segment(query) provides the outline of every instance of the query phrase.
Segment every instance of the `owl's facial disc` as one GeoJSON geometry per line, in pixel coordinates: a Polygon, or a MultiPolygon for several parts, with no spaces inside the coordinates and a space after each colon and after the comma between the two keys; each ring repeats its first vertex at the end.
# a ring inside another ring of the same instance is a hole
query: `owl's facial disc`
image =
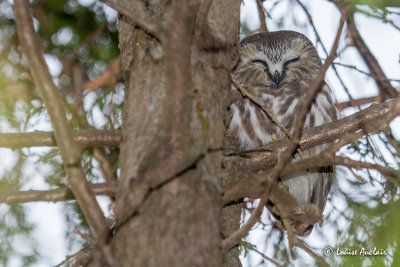
{"type": "Polygon", "coordinates": [[[289,65],[294,63],[300,60],[300,56],[296,56],[298,57],[291,57],[287,60],[286,61],[280,60],[282,61],[275,62],[271,60],[257,59],[251,61],[251,62],[259,67],[263,68],[264,72],[266,72],[270,80],[274,82],[275,87],[274,85],[273,89],[279,89],[281,83],[285,77],[285,73],[289,66],[289,65]]]}
{"type": "Polygon", "coordinates": [[[280,84],[284,77],[284,70],[283,66],[279,62],[275,63],[273,63],[269,60],[259,59],[253,59],[255,60],[251,60],[251,63],[255,64],[257,67],[262,68],[264,72],[268,75],[269,79],[273,81],[275,84],[274,89],[278,89],[280,84]]]}

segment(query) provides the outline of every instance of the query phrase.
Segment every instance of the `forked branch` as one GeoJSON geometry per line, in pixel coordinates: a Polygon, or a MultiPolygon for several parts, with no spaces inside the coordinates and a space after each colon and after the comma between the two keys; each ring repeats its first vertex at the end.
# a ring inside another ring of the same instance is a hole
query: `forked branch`
{"type": "Polygon", "coordinates": [[[53,81],[45,61],[43,55],[39,40],[35,33],[33,22],[32,13],[29,1],[23,0],[14,0],[14,12],[19,40],[24,52],[40,93],[42,99],[48,112],[55,131],[55,138],[62,154],[63,163],[67,174],[67,179],[83,213],[95,236],[98,236],[107,231],[108,226],[99,204],[98,204],[86,178],[82,167],[80,158],[81,154],[81,147],[73,140],[72,130],[65,113],[63,102],[53,81]]]}

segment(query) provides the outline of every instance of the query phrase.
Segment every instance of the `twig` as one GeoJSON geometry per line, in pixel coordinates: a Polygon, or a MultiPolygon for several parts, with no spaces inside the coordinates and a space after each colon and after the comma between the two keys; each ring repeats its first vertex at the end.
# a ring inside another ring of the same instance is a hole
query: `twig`
{"type": "Polygon", "coordinates": [[[250,251],[251,250],[255,252],[261,256],[263,258],[268,261],[272,263],[276,266],[280,267],[281,265],[277,262],[271,258],[267,257],[266,255],[259,251],[255,248],[254,247],[250,247],[250,251]]]}
{"type": "Polygon", "coordinates": [[[352,174],[360,183],[364,183],[365,182],[363,178],[355,173],[351,167],[348,167],[349,170],[352,174]]]}
{"type": "Polygon", "coordinates": [[[94,156],[96,157],[100,164],[99,168],[105,181],[110,182],[116,182],[118,178],[117,179],[116,169],[112,164],[112,163],[109,158],[105,149],[101,148],[94,148],[93,151],[94,156]]]}
{"type": "Polygon", "coordinates": [[[294,235],[294,239],[292,241],[292,246],[296,246],[300,248],[306,252],[310,255],[318,262],[319,266],[323,266],[328,267],[329,265],[322,257],[318,255],[311,249],[307,246],[300,240],[295,236],[294,235]]]}
{"type": "Polygon", "coordinates": [[[341,111],[346,108],[350,107],[359,106],[372,103],[375,102],[379,102],[379,100],[380,100],[378,96],[373,96],[375,97],[369,97],[358,99],[351,101],[346,102],[336,103],[336,106],[339,111],[341,111]]]}
{"type": "MultiPolygon", "coordinates": [[[[10,205],[14,204],[30,202],[37,202],[41,201],[52,202],[75,200],[75,198],[72,192],[69,188],[56,188],[58,189],[44,190],[15,191],[0,191],[0,202],[5,203],[10,205]]],[[[91,188],[94,194],[99,195],[106,195],[111,197],[115,197],[115,185],[111,183],[103,183],[99,184],[90,184],[91,188]]]]}
{"type": "MultiPolygon", "coordinates": [[[[372,74],[357,68],[356,66],[352,65],[345,64],[338,62],[334,62],[333,65],[336,65],[341,66],[347,68],[353,69],[360,73],[371,77],[371,75],[374,79],[378,79],[380,78],[382,79],[382,77],[374,77],[372,74]]],[[[400,82],[400,79],[389,79],[385,77],[385,79],[381,80],[381,82],[391,81],[400,82]]]]}
{"type": "Polygon", "coordinates": [[[382,20],[384,23],[388,23],[397,30],[400,31],[400,27],[395,24],[393,20],[387,18],[387,16],[382,14],[378,14],[370,12],[357,8],[356,7],[357,12],[364,14],[368,16],[382,20]]]}
{"type": "MultiPolygon", "coordinates": [[[[120,63],[122,58],[119,56],[111,62],[104,73],[100,76],[93,80],[86,81],[83,86],[78,89],[82,90],[85,89],[84,93],[77,93],[79,96],[76,102],[74,110],[74,114],[80,114],[79,112],[80,110],[84,111],[82,106],[84,98],[86,97],[88,93],[96,90],[101,87],[104,87],[111,84],[113,89],[114,89],[118,76],[121,72],[121,67],[120,63]]],[[[112,90],[110,98],[112,102],[113,91],[112,90]]],[[[110,108],[110,112],[113,110],[110,108]]]]}
{"type": "Polygon", "coordinates": [[[321,167],[329,165],[338,165],[347,167],[359,170],[364,169],[374,169],[380,172],[384,176],[388,178],[394,179],[395,181],[399,181],[399,171],[394,170],[390,168],[374,163],[364,162],[340,156],[326,155],[319,155],[319,156],[303,160],[293,163],[288,164],[287,168],[282,174],[287,174],[299,170],[303,170],[308,168],[312,168],[321,167]]]}
{"type": "Polygon", "coordinates": [[[142,18],[137,15],[133,15],[129,10],[118,3],[111,0],[98,0],[100,1],[117,11],[122,15],[128,18],[132,21],[132,23],[138,26],[157,39],[157,40],[161,42],[162,41],[162,37],[160,33],[159,29],[142,18]]]}
{"type": "Polygon", "coordinates": [[[259,18],[260,24],[259,31],[262,32],[268,32],[268,29],[266,23],[266,19],[265,15],[266,13],[265,8],[264,8],[262,3],[261,0],[255,0],[257,5],[259,18]]]}
{"type": "Polygon", "coordinates": [[[99,87],[103,87],[109,84],[110,84],[111,80],[115,78],[116,76],[117,75],[121,73],[121,68],[120,63],[121,59],[122,58],[118,57],[112,61],[105,72],[100,76],[93,80],[85,82],[83,87],[89,91],[93,91],[99,88],[99,87]]]}
{"type": "Polygon", "coordinates": [[[43,101],[48,112],[53,126],[55,130],[55,138],[62,154],[63,163],[67,174],[67,178],[73,192],[76,197],[85,217],[95,236],[99,235],[107,230],[107,223],[100,207],[87,181],[80,161],[81,147],[73,140],[72,131],[65,113],[62,100],[49,72],[48,68],[45,62],[38,38],[35,33],[29,1],[23,0],[14,0],[14,11],[18,35],[20,43],[23,49],[43,101]]]}

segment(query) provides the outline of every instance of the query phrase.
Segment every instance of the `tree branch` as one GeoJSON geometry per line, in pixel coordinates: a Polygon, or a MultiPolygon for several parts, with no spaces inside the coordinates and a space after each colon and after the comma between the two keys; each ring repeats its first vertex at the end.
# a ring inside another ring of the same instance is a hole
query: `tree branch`
{"type": "MultiPolygon", "coordinates": [[[[16,149],[24,147],[47,146],[50,147],[57,146],[57,141],[56,143],[54,132],[48,132],[34,131],[36,132],[18,133],[0,133],[0,147],[4,147],[9,148],[16,149]]],[[[114,130],[102,130],[88,129],[86,130],[72,131],[73,140],[81,146],[84,147],[118,147],[122,138],[120,129],[114,130]]]]}
{"type": "MultiPolygon", "coordinates": [[[[347,133],[354,133],[362,130],[364,134],[373,134],[378,133],[387,128],[387,122],[393,120],[396,116],[400,115],[400,98],[391,100],[378,104],[374,104],[367,108],[350,116],[331,123],[311,128],[305,129],[300,141],[300,148],[304,150],[319,145],[332,142],[341,137],[347,133]]],[[[266,170],[275,164],[277,159],[277,154],[287,150],[290,142],[287,138],[262,147],[259,151],[250,152],[245,154],[246,157],[232,157],[225,159],[224,164],[225,168],[233,169],[232,173],[240,178],[238,182],[229,186],[224,192],[223,199],[225,204],[250,195],[259,195],[260,191],[254,191],[254,188],[260,188],[260,183],[267,183],[265,174],[258,174],[250,178],[251,175],[261,170],[266,170]],[[249,180],[259,181],[259,183],[253,182],[250,183],[249,180]],[[263,175],[264,179],[256,178],[263,175]]]]}
{"type": "Polygon", "coordinates": [[[359,106],[367,104],[374,102],[381,102],[378,100],[380,100],[378,96],[373,96],[375,97],[369,97],[358,99],[352,101],[337,103],[336,102],[336,106],[339,111],[341,111],[346,108],[350,107],[354,107],[354,105],[359,106]]]}
{"type": "Polygon", "coordinates": [[[262,3],[261,0],[255,0],[257,5],[259,18],[260,24],[259,31],[262,32],[268,32],[268,29],[266,23],[266,17],[265,15],[266,13],[262,3]]]}
{"type": "Polygon", "coordinates": [[[113,79],[117,79],[116,78],[121,72],[121,67],[120,63],[121,61],[121,57],[118,57],[112,61],[107,68],[105,72],[94,80],[89,80],[84,83],[83,87],[89,91],[84,94],[86,94],[90,91],[94,91],[99,88],[110,84],[113,79]]]}
{"type": "Polygon", "coordinates": [[[273,259],[268,257],[264,254],[255,248],[253,247],[251,247],[250,250],[251,250],[258,254],[264,259],[272,263],[276,266],[281,267],[281,266],[278,262],[273,259]]]}
{"type": "Polygon", "coordinates": [[[14,12],[19,40],[24,52],[43,101],[48,112],[53,126],[55,130],[55,138],[62,154],[63,163],[67,174],[68,181],[83,213],[95,236],[99,235],[107,230],[107,223],[100,207],[96,200],[83,171],[80,160],[81,148],[73,139],[72,134],[72,130],[67,119],[63,106],[63,102],[53,81],[45,61],[43,55],[38,38],[35,33],[31,9],[29,1],[23,0],[14,0],[14,12]]]}
{"type": "MultiPolygon", "coordinates": [[[[30,202],[37,202],[41,201],[52,202],[75,200],[75,198],[72,192],[69,188],[56,188],[58,189],[46,190],[39,190],[17,191],[8,191],[4,192],[0,191],[0,202],[5,203],[9,205],[30,202]]],[[[106,195],[110,197],[115,197],[115,185],[111,183],[102,183],[100,184],[91,184],[90,186],[94,194],[99,195],[106,195]]]]}
{"type": "Polygon", "coordinates": [[[82,249],[75,253],[71,255],[67,255],[63,261],[53,267],[71,266],[73,267],[76,266],[87,266],[88,262],[90,261],[90,257],[89,250],[91,247],[87,245],[82,248],[82,249]],[[72,261],[75,263],[72,265],[68,265],[66,264],[70,262],[72,261]]]}
{"type": "Polygon", "coordinates": [[[286,174],[300,170],[310,169],[312,168],[323,167],[329,165],[346,166],[344,167],[353,168],[358,170],[365,169],[374,169],[381,173],[385,177],[394,179],[398,180],[399,172],[390,168],[377,164],[355,160],[346,157],[330,155],[320,155],[318,156],[306,159],[296,162],[288,164],[282,174],[286,174]]]}
{"type": "Polygon", "coordinates": [[[356,67],[358,66],[345,64],[338,62],[334,62],[333,65],[336,65],[347,68],[352,69],[360,73],[373,78],[376,79],[380,78],[384,80],[379,80],[382,82],[389,82],[391,81],[400,82],[400,79],[389,79],[385,77],[384,78],[382,77],[375,77],[371,74],[358,68],[356,67]]]}

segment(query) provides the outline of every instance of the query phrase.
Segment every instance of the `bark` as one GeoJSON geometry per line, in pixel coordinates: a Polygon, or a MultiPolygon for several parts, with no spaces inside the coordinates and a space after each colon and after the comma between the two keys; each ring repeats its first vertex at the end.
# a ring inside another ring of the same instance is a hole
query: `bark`
{"type": "Polygon", "coordinates": [[[122,138],[120,161],[121,177],[116,194],[115,214],[118,222],[116,232],[110,243],[113,266],[221,266],[224,258],[219,249],[222,237],[221,231],[238,226],[239,217],[222,220],[221,178],[222,151],[225,128],[223,122],[227,108],[230,89],[229,73],[233,65],[235,46],[238,39],[239,9],[240,1],[223,0],[209,1],[133,1],[123,0],[119,2],[132,14],[139,14],[157,29],[158,36],[151,35],[139,27],[134,27],[129,18],[122,17],[119,22],[121,61],[126,87],[126,96],[124,106],[122,138]]]}

